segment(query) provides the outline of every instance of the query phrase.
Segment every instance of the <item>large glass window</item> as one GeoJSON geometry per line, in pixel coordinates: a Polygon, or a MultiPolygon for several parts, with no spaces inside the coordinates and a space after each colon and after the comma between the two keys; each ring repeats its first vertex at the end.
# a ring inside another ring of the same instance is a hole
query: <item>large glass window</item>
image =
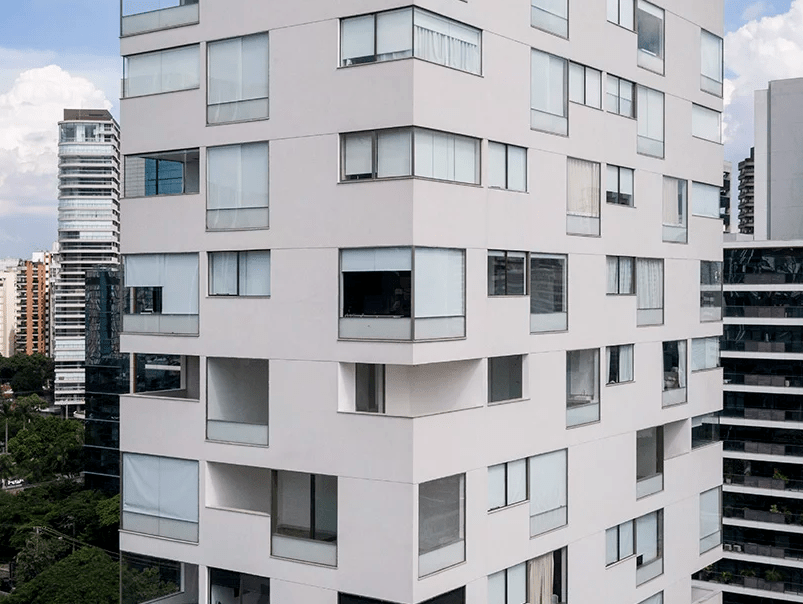
{"type": "Polygon", "coordinates": [[[549,255],[531,253],[530,258],[531,286],[530,293],[531,332],[560,331],[566,330],[568,326],[567,317],[567,255],[549,255]]]}
{"type": "Polygon", "coordinates": [[[271,554],[280,557],[306,561],[329,566],[337,565],[338,496],[337,476],[333,476],[286,471],[273,471],[272,535],[271,554]]]}
{"type": "Polygon", "coordinates": [[[609,164],[607,167],[607,176],[606,199],[607,203],[629,206],[634,206],[634,170],[609,164]]]}
{"type": "Polygon", "coordinates": [[[385,366],[380,364],[366,364],[358,363],[355,367],[355,384],[356,388],[355,397],[355,410],[358,412],[371,413],[385,413],[385,366]]]}
{"type": "Polygon", "coordinates": [[[125,57],[124,98],[199,88],[200,84],[199,66],[200,62],[198,45],[184,47],[142,54],[125,57]]]}
{"type": "Polygon", "coordinates": [[[523,378],[522,365],[523,357],[519,355],[501,357],[492,357],[488,359],[488,403],[522,399],[522,384],[523,378]]]}
{"type": "Polygon", "coordinates": [[[499,296],[526,295],[526,274],[527,256],[525,252],[520,252],[493,250],[488,250],[488,296],[499,296]]]}
{"type": "Polygon", "coordinates": [[[208,43],[208,65],[207,122],[213,124],[267,118],[269,113],[268,100],[269,47],[267,33],[259,34],[208,43]]]}
{"type": "Polygon", "coordinates": [[[721,143],[721,113],[700,105],[692,104],[692,136],[717,143],[721,143]]]}
{"type": "Polygon", "coordinates": [[[663,573],[663,510],[658,510],[636,519],[636,550],[637,560],[636,583],[639,585],[663,573]]]}
{"type": "Polygon", "coordinates": [[[572,102],[586,105],[598,109],[602,109],[601,88],[601,72],[595,69],[571,62],[569,66],[569,100],[572,102]]]}
{"type": "Polygon", "coordinates": [[[573,158],[567,158],[567,233],[571,234],[599,236],[600,232],[600,164],[573,158]]]}
{"type": "Polygon", "coordinates": [[[599,396],[599,349],[588,349],[590,350],[567,351],[567,366],[566,370],[567,396],[566,422],[568,427],[600,421],[599,396]]]}
{"type": "Polygon", "coordinates": [[[481,70],[481,34],[479,30],[433,13],[416,8],[397,10],[342,19],[341,24],[341,64],[345,66],[414,56],[421,59],[463,71],[479,74],[481,70]]]}
{"type": "Polygon", "coordinates": [[[122,524],[123,530],[194,542],[198,542],[198,523],[199,485],[198,462],[194,461],[129,453],[123,453],[122,524]]]}
{"type": "Polygon", "coordinates": [[[198,23],[199,17],[198,0],[123,0],[122,4],[121,35],[125,36],[198,23]]]}
{"type": "Polygon", "coordinates": [[[125,156],[125,197],[138,197],[165,195],[197,194],[199,190],[199,149],[194,149],[136,155],[125,156]]]}
{"type": "Polygon", "coordinates": [[[533,49],[531,60],[531,128],[561,135],[568,136],[568,63],[565,59],[533,49]]]}
{"type": "Polygon", "coordinates": [[[627,80],[608,74],[606,84],[606,108],[608,112],[615,113],[627,117],[635,117],[635,84],[627,80]]]}
{"type": "Polygon", "coordinates": [[[678,243],[686,243],[688,237],[687,230],[688,226],[687,187],[687,181],[668,177],[663,177],[663,241],[678,243]]]}
{"type": "Polygon", "coordinates": [[[637,151],[642,154],[663,158],[664,154],[664,93],[641,86],[638,86],[638,97],[637,110],[638,132],[637,151]]]}
{"type": "Polygon", "coordinates": [[[700,266],[700,321],[718,321],[722,319],[723,296],[722,262],[714,261],[701,261],[700,266]]]}
{"type": "Polygon", "coordinates": [[[663,259],[638,258],[636,265],[637,320],[637,325],[641,326],[652,325],[658,325],[663,323],[663,300],[664,280],[663,259]]]}
{"type": "Polygon", "coordinates": [[[664,10],[643,0],[638,0],[636,14],[638,38],[638,65],[645,68],[662,74],[664,70],[664,10]]]}
{"type": "Polygon", "coordinates": [[[465,561],[465,474],[461,474],[419,484],[419,576],[424,576],[465,561]]]}
{"type": "Polygon", "coordinates": [[[705,30],[701,30],[701,88],[702,90],[721,97],[723,93],[723,40],[719,37],[705,30]]]}
{"type": "Polygon", "coordinates": [[[659,426],[638,431],[637,436],[636,465],[636,491],[638,499],[663,490],[663,465],[664,457],[663,434],[663,427],[659,426]]]}
{"type": "Polygon", "coordinates": [[[568,521],[567,482],[567,450],[563,449],[529,458],[530,518],[530,535],[534,536],[565,525],[568,521]]]}
{"type": "Polygon", "coordinates": [[[722,519],[721,486],[707,491],[700,494],[700,553],[703,553],[721,544],[722,540],[722,519]]]}
{"type": "Polygon", "coordinates": [[[635,541],[634,522],[631,520],[606,530],[606,565],[610,565],[634,555],[635,551],[635,541]]]}
{"type": "Polygon", "coordinates": [[[270,584],[268,578],[215,568],[209,568],[210,584],[210,594],[209,604],[270,604],[270,584]]]}
{"type": "Polygon", "coordinates": [[[607,17],[608,21],[614,23],[631,30],[634,30],[634,0],[607,0],[607,17]]]}
{"type": "Polygon", "coordinates": [[[151,604],[155,601],[170,602],[199,602],[199,566],[178,561],[151,557],[140,554],[121,552],[120,571],[121,603],[126,604],[151,604]]]}
{"type": "Polygon", "coordinates": [[[719,412],[715,413],[693,417],[691,422],[692,428],[692,449],[715,443],[720,441],[720,427],[719,412]]]}
{"type": "Polygon", "coordinates": [[[694,215],[715,218],[720,218],[720,187],[697,182],[692,182],[692,211],[694,215]]]}
{"type": "Polygon", "coordinates": [[[215,252],[209,252],[208,256],[209,264],[209,295],[216,296],[270,296],[270,251],[215,252]]]}
{"type": "Polygon", "coordinates": [[[488,604],[520,604],[528,602],[527,593],[527,563],[525,562],[493,574],[488,576],[488,604]]]}
{"type": "Polygon", "coordinates": [[[413,176],[473,184],[480,184],[480,140],[468,137],[418,128],[398,129],[344,134],[341,138],[342,146],[342,180],[357,180],[413,176]]]}
{"type": "Polygon", "coordinates": [[[692,338],[691,367],[691,371],[698,371],[716,368],[720,367],[720,360],[719,337],[710,337],[706,338],[692,338]]]}
{"type": "Polygon", "coordinates": [[[666,406],[686,402],[687,366],[686,340],[663,342],[663,406],[666,406]]]}
{"type": "Polygon", "coordinates": [[[268,143],[251,143],[247,144],[207,148],[207,228],[211,230],[267,228],[269,221],[268,168],[269,164],[268,143]]]}
{"type": "Polygon", "coordinates": [[[606,256],[607,270],[607,286],[606,293],[613,295],[631,295],[635,293],[635,281],[634,277],[635,269],[635,259],[631,257],[615,256],[606,256]]]}
{"type": "Polygon", "coordinates": [[[489,187],[523,192],[527,191],[527,148],[493,142],[489,142],[489,187]]]}
{"type": "Polygon", "coordinates": [[[526,500],[528,496],[527,481],[527,459],[522,459],[488,467],[488,478],[489,500],[488,507],[489,511],[509,506],[526,500]]]}
{"type": "Polygon", "coordinates": [[[535,27],[565,38],[568,38],[568,0],[531,0],[531,25],[535,27]]]}
{"type": "Polygon", "coordinates": [[[611,346],[607,347],[607,385],[634,381],[634,344],[625,345],[611,346]]]}

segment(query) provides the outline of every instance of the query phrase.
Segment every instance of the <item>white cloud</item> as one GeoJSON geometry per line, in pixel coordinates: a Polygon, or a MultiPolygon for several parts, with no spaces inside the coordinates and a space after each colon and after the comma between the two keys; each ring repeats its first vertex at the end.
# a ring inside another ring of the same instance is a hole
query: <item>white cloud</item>
{"type": "Polygon", "coordinates": [[[752,21],[760,17],[768,11],[771,8],[766,0],[759,0],[748,5],[743,11],[741,15],[741,21],[752,21]]]}
{"type": "MultiPolygon", "coordinates": [[[[726,68],[732,75],[725,83],[725,128],[726,156],[735,162],[746,157],[753,142],[753,106],[754,90],[766,89],[769,80],[803,77],[803,0],[793,0],[788,13],[752,20],[736,31],[728,34],[725,39],[725,58],[726,68]]],[[[746,12],[750,11],[759,2],[747,7],[746,12]]]]}
{"type": "Polygon", "coordinates": [[[106,99],[106,94],[87,79],[75,76],[55,65],[25,70],[16,79],[8,92],[0,95],[0,215],[19,214],[55,214],[57,200],[57,122],[63,118],[63,108],[111,108],[112,104],[106,99]]]}

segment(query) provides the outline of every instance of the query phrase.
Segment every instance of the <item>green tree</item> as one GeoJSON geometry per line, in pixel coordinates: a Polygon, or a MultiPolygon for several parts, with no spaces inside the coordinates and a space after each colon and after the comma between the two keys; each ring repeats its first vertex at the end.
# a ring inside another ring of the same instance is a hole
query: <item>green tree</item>
{"type": "Polygon", "coordinates": [[[54,363],[51,358],[39,353],[30,355],[22,354],[16,354],[10,357],[0,357],[0,382],[9,383],[16,395],[22,395],[42,392],[50,388],[53,380],[54,363]]]}
{"type": "Polygon", "coordinates": [[[53,417],[42,417],[36,416],[8,442],[8,451],[13,465],[12,469],[4,468],[5,472],[12,472],[30,482],[38,482],[55,477],[77,474],[81,469],[84,424],[75,420],[63,420],[53,417]]]}
{"type": "Polygon", "coordinates": [[[6,421],[7,422],[9,439],[16,435],[19,431],[37,415],[39,411],[47,406],[47,402],[36,394],[15,398],[11,397],[7,398],[0,397],[0,437],[5,438],[6,421]]]}
{"type": "Polygon", "coordinates": [[[15,580],[21,584],[32,580],[38,575],[57,562],[70,554],[71,544],[62,539],[54,538],[36,532],[30,535],[23,548],[15,557],[16,565],[15,580]]]}
{"type": "Polygon", "coordinates": [[[61,560],[40,573],[32,580],[19,586],[14,593],[4,600],[2,604],[119,604],[119,565],[106,554],[97,548],[83,548],[61,560]]]}

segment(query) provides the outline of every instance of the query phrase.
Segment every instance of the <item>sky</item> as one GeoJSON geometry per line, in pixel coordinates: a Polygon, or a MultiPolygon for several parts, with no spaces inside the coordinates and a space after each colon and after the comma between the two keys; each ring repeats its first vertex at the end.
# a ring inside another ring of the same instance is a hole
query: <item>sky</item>
{"type": "MultiPolygon", "coordinates": [[[[57,124],[64,108],[107,108],[119,119],[119,96],[122,61],[119,56],[119,0],[26,0],[4,3],[0,26],[0,257],[28,258],[34,250],[50,249],[57,236],[57,124]]],[[[766,87],[769,80],[803,76],[803,0],[725,0],[725,66],[726,70],[724,128],[725,158],[736,164],[748,154],[753,138],[753,91],[766,87]]],[[[154,4],[165,0],[126,0],[154,4]]]]}

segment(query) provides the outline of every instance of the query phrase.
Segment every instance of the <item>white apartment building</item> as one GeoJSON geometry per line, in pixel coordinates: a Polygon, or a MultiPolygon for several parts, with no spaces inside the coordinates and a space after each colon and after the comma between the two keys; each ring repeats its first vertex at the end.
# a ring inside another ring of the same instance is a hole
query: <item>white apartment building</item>
{"type": "Polygon", "coordinates": [[[16,264],[20,261],[17,259],[12,259],[14,265],[8,264],[0,273],[0,331],[0,354],[5,357],[11,356],[14,352],[15,332],[16,319],[17,315],[16,300],[16,264]]]}
{"type": "Polygon", "coordinates": [[[54,394],[56,405],[82,405],[84,400],[85,320],[85,272],[94,267],[119,264],[119,199],[120,191],[119,126],[108,111],[88,109],[64,109],[64,121],[59,122],[59,187],[58,250],[52,285],[54,299],[52,305],[52,352],[55,364],[54,394]]]}
{"type": "Polygon", "coordinates": [[[123,571],[160,579],[147,593],[123,593],[126,602],[144,602],[158,589],[165,601],[187,603],[420,604],[721,603],[716,587],[690,577],[721,558],[721,445],[706,437],[703,417],[722,409],[722,371],[708,350],[721,333],[722,224],[720,220],[723,1],[678,0],[420,0],[265,2],[250,0],[164,1],[151,13],[123,1],[124,97],[121,102],[125,175],[121,238],[128,300],[120,349],[132,355],[131,393],[120,399],[123,571]],[[181,371],[180,383],[165,391],[160,376],[181,371]]]}

